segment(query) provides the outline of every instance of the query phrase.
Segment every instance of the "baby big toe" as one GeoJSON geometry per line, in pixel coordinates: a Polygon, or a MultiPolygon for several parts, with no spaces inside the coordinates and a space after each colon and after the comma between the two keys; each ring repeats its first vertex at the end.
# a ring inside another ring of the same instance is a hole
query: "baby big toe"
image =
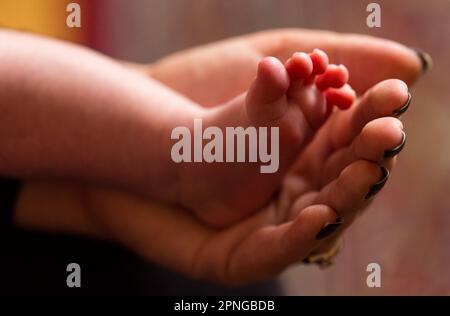
{"type": "Polygon", "coordinates": [[[285,111],[287,106],[284,97],[289,86],[290,79],[285,67],[277,58],[271,57],[266,57],[259,63],[258,68],[257,77],[250,88],[246,99],[247,113],[250,119],[255,123],[268,120],[274,120],[282,116],[285,111]]]}

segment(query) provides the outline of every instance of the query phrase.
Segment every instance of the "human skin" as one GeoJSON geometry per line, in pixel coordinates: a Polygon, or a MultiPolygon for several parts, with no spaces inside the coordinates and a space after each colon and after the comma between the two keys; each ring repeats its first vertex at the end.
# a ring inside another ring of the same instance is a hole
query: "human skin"
{"type": "MultiPolygon", "coordinates": [[[[122,244],[147,259],[180,272],[188,276],[232,285],[241,284],[268,278],[276,275],[289,265],[305,258],[311,252],[325,248],[337,237],[332,235],[325,239],[317,239],[318,232],[327,224],[334,221],[338,215],[344,219],[344,225],[336,231],[337,235],[350,225],[359,212],[366,208],[371,202],[366,196],[373,184],[379,181],[381,173],[377,163],[383,163],[390,171],[394,163],[393,159],[382,160],[386,148],[392,148],[398,145],[402,128],[400,121],[391,117],[381,117],[383,112],[377,112],[381,118],[371,120],[354,138],[353,144],[354,151],[351,157],[339,156],[329,167],[319,166],[317,170],[326,169],[328,174],[313,172],[309,175],[303,171],[314,169],[307,163],[309,159],[302,160],[297,169],[287,176],[278,195],[254,215],[223,230],[214,229],[203,224],[185,210],[154,203],[133,194],[92,187],[82,187],[67,183],[28,182],[23,189],[14,220],[23,226],[51,230],[77,232],[85,235],[109,239],[122,244]],[[315,178],[325,178],[324,183],[315,183],[315,178]],[[45,210],[39,210],[39,206],[44,206],[45,210]],[[59,216],[62,220],[54,223],[59,216]],[[383,133],[378,132],[383,125],[383,133]]],[[[385,103],[382,98],[379,104],[361,102],[361,107],[368,108],[385,103]]],[[[370,90],[376,94],[390,81],[386,81],[370,90]]],[[[363,100],[371,100],[370,91],[363,100]]],[[[315,154],[311,157],[321,158],[315,154]]]]}
{"type": "Polygon", "coordinates": [[[22,178],[39,178],[44,177],[75,180],[124,188],[176,203],[178,171],[171,162],[168,144],[171,130],[176,126],[183,125],[187,117],[198,117],[204,110],[188,99],[159,83],[127,68],[107,57],[76,45],[11,31],[0,32],[0,106],[2,113],[0,128],[0,174],[22,178]],[[167,188],[163,192],[160,187],[167,188]]]}
{"type": "MultiPolygon", "coordinates": [[[[192,218],[184,211],[143,201],[129,195],[93,188],[90,194],[98,194],[97,207],[92,211],[80,204],[80,186],[72,184],[26,182],[15,215],[15,224],[26,228],[62,231],[109,239],[123,243],[146,258],[189,274],[202,278],[190,269],[194,253],[208,228],[192,218]],[[165,242],[153,243],[154,233],[177,231],[177,235],[165,234],[165,242]],[[111,203],[115,198],[128,210],[109,210],[111,203]],[[54,192],[60,192],[59,199],[54,198],[54,192]],[[49,206],[40,208],[39,204],[49,206]],[[121,220],[124,225],[117,225],[121,220]]],[[[218,79],[217,85],[212,85],[202,76],[194,76],[192,70],[198,55],[214,61],[230,51],[226,44],[219,43],[195,50],[195,55],[190,51],[176,55],[174,60],[166,59],[153,66],[133,66],[174,86],[180,85],[193,100],[217,100],[229,94],[234,94],[241,89],[240,85],[227,87],[229,75],[236,76],[241,83],[251,79],[249,75],[256,64],[244,62],[238,73],[226,74],[233,66],[276,48],[281,55],[289,55],[292,51],[307,50],[308,45],[326,47],[342,59],[353,59],[350,68],[370,63],[378,67],[371,77],[356,74],[351,78],[360,93],[379,81],[393,76],[404,79],[409,85],[420,74],[420,61],[407,48],[376,39],[335,34],[335,39],[327,33],[320,37],[316,32],[287,30],[263,33],[230,40],[238,42],[250,48],[222,64],[217,62],[203,70],[213,78],[225,78],[222,82],[218,79]],[[373,48],[367,52],[361,52],[361,46],[373,48]],[[283,38],[284,46],[279,44],[279,35],[283,38]],[[173,64],[177,65],[178,72],[174,72],[173,64]],[[192,85],[190,89],[186,88],[189,80],[192,85]],[[224,76],[216,76],[222,71],[224,76]],[[254,46],[255,38],[259,44],[254,46]],[[388,66],[385,70],[382,65],[388,66]]],[[[235,256],[236,264],[232,271],[233,278],[227,277],[222,281],[230,283],[245,272],[250,279],[258,279],[270,275],[307,255],[308,250],[326,249],[351,221],[347,220],[345,225],[332,236],[319,244],[311,236],[315,235],[326,220],[331,220],[335,216],[326,205],[319,211],[305,210],[302,230],[293,230],[291,236],[296,237],[282,246],[282,255],[269,252],[257,269],[247,269],[258,266],[248,261],[248,257],[258,258],[267,248],[269,240],[252,233],[258,230],[255,226],[244,228],[244,221],[233,226],[224,237],[211,239],[239,240],[253,235],[253,247],[242,247],[252,256],[235,256]]],[[[365,118],[370,121],[359,135],[364,139],[360,144],[378,144],[382,147],[398,142],[398,120],[388,117],[396,104],[384,107],[381,98],[370,106],[376,117],[385,117],[381,119],[365,118]]],[[[359,200],[355,193],[347,203],[334,201],[335,211],[351,217],[364,210],[368,204],[363,197],[366,188],[363,184],[359,200]]],[[[202,277],[225,275],[224,263],[231,253],[229,248],[214,247],[218,251],[208,257],[209,274],[202,277]]],[[[258,227],[266,231],[287,226],[264,223],[258,227]]],[[[360,170],[352,175],[363,181],[373,181],[366,177],[367,173],[360,170]]],[[[367,115],[360,111],[354,117],[361,118],[367,115]]],[[[365,98],[365,105],[377,99],[365,98]]],[[[211,242],[208,248],[221,245],[216,242],[211,242]]],[[[367,152],[381,152],[369,147],[367,152]]],[[[391,159],[384,162],[389,165],[393,163],[391,159]]],[[[372,159],[380,161],[380,156],[372,159]]]]}
{"type": "Polygon", "coordinates": [[[329,55],[330,62],[337,64],[344,64],[350,72],[349,84],[360,95],[376,83],[389,78],[397,78],[410,85],[415,81],[423,70],[421,61],[418,57],[416,52],[401,44],[389,40],[358,34],[348,34],[324,31],[297,29],[277,29],[243,35],[197,47],[176,53],[163,58],[150,65],[144,65],[128,63],[128,65],[153,77],[186,96],[206,107],[218,104],[246,90],[254,77],[257,64],[263,56],[273,56],[285,62],[295,51],[309,51],[319,47],[329,55]],[[178,76],[186,72],[189,76],[178,76]]]}
{"type": "MultiPolygon", "coordinates": [[[[216,103],[244,90],[253,78],[257,63],[262,57],[267,55],[276,57],[283,61],[296,51],[307,51],[316,47],[323,49],[328,53],[331,61],[337,64],[345,64],[351,74],[349,83],[359,96],[365,92],[376,83],[389,78],[399,78],[410,86],[431,66],[428,55],[425,59],[429,62],[424,64],[424,58],[419,56],[416,51],[396,42],[371,36],[292,28],[293,29],[277,29],[248,34],[197,47],[170,55],[150,65],[126,63],[131,67],[143,72],[173,88],[206,107],[212,106],[216,103]],[[207,64],[201,64],[200,60],[208,60],[207,64]],[[177,75],[187,72],[188,76],[177,75]]],[[[370,133],[381,135],[385,134],[390,129],[380,125],[370,133]]],[[[335,243],[333,239],[319,250],[325,250],[335,243]]],[[[337,240],[343,230],[334,233],[337,240]]],[[[385,111],[386,116],[391,115],[385,111]]]]}
{"type": "MultiPolygon", "coordinates": [[[[274,173],[261,173],[259,165],[248,163],[219,163],[186,165],[180,187],[180,205],[191,210],[208,225],[216,227],[227,227],[252,213],[267,203],[292,165],[334,108],[348,108],[353,102],[355,93],[346,83],[348,73],[345,66],[329,65],[326,53],[318,50],[309,54],[303,53],[296,53],[284,64],[274,57],[264,57],[258,65],[257,75],[247,93],[241,94],[223,106],[215,107],[213,112],[216,119],[213,124],[203,121],[204,125],[217,126],[224,131],[230,126],[256,127],[276,126],[279,134],[279,146],[276,150],[281,157],[274,173]]],[[[272,155],[275,149],[271,149],[272,155]]]]}
{"type": "Polygon", "coordinates": [[[266,203],[298,154],[304,148],[316,127],[325,119],[327,101],[324,96],[332,89],[334,94],[345,94],[339,90],[346,82],[348,75],[344,66],[329,65],[325,53],[298,54],[286,68],[283,76],[276,76],[284,66],[276,59],[277,65],[262,61],[263,69],[246,98],[243,94],[216,108],[207,110],[150,78],[129,70],[106,57],[79,46],[15,32],[1,31],[0,36],[0,58],[4,62],[0,67],[0,103],[5,119],[0,126],[1,172],[15,177],[28,178],[50,177],[77,180],[100,185],[112,185],[193,210],[200,218],[210,225],[227,226],[253,212],[266,203]],[[202,118],[205,126],[217,126],[223,129],[227,126],[278,126],[281,134],[280,149],[282,155],[278,172],[269,175],[260,173],[256,164],[175,164],[171,158],[171,131],[178,126],[189,127],[196,118],[202,118]],[[308,77],[313,70],[321,69],[316,84],[300,85],[300,78],[288,75],[288,71],[302,70],[302,64],[310,65],[308,77]],[[312,68],[312,57],[318,60],[323,59],[319,68],[312,68]]]}

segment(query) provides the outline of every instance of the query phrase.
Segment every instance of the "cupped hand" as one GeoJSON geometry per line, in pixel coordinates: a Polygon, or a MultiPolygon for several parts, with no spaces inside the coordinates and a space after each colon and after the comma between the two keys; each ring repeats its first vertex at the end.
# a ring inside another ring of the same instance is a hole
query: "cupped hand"
{"type": "MultiPolygon", "coordinates": [[[[408,98],[407,86],[399,80],[389,80],[374,84],[390,77],[400,78],[410,85],[421,72],[421,64],[414,52],[399,44],[370,37],[301,30],[277,30],[248,35],[197,48],[168,57],[151,66],[138,66],[145,72],[205,106],[217,104],[246,90],[255,73],[256,65],[263,55],[272,55],[284,59],[295,51],[309,51],[317,47],[330,53],[332,61],[344,63],[350,68],[352,85],[360,94],[365,93],[349,111],[334,113],[299,158],[298,162],[284,180],[279,192],[265,207],[250,217],[225,230],[216,230],[204,225],[189,213],[179,208],[153,203],[131,194],[96,188],[86,190],[83,209],[74,209],[73,214],[84,214],[80,222],[90,224],[82,233],[117,240],[148,259],[196,278],[206,279],[228,284],[241,284],[274,276],[291,264],[302,260],[311,253],[325,250],[368,204],[387,179],[387,173],[378,166],[383,165],[390,171],[396,160],[392,157],[404,140],[401,122],[393,116],[403,109],[408,98]],[[336,222],[337,216],[344,220],[336,222]]],[[[39,189],[36,196],[48,195],[50,201],[55,202],[54,193],[59,184],[50,183],[43,194],[39,189]]],[[[75,187],[74,194],[68,195],[71,203],[79,197],[75,187]]],[[[30,210],[36,206],[35,198],[31,198],[30,210]]],[[[49,214],[50,223],[54,222],[55,214],[49,214]]],[[[62,202],[58,200],[55,209],[60,210],[62,202]]]]}
{"type": "Polygon", "coordinates": [[[403,141],[402,123],[391,115],[395,110],[402,107],[409,98],[407,86],[400,80],[386,80],[367,91],[352,110],[334,113],[284,180],[279,192],[268,205],[250,217],[235,224],[228,229],[218,230],[204,225],[191,214],[181,209],[148,202],[144,199],[125,193],[96,189],[88,190],[85,201],[90,215],[95,223],[111,237],[147,259],[192,277],[234,285],[257,281],[275,276],[288,266],[303,259],[312,253],[327,250],[339,235],[369,204],[373,197],[383,186],[395,161],[391,156],[403,141]]]}
{"type": "MultiPolygon", "coordinates": [[[[331,189],[334,178],[355,160],[362,159],[392,168],[396,159],[385,159],[382,152],[404,142],[401,122],[391,117],[409,101],[407,85],[398,80],[389,80],[371,88],[377,83],[390,78],[399,78],[409,85],[413,83],[424,70],[426,66],[414,50],[393,41],[362,35],[295,29],[282,29],[261,32],[237,37],[198,47],[169,56],[151,65],[138,67],[149,75],[205,106],[214,106],[246,90],[255,75],[257,64],[263,56],[271,55],[285,61],[295,51],[309,51],[319,47],[328,53],[332,62],[345,64],[350,71],[350,83],[359,95],[372,88],[364,97],[358,99],[350,111],[334,113],[299,159],[300,164],[295,167],[300,176],[307,179],[315,189],[316,194],[322,186],[328,184],[331,189]]],[[[340,211],[348,216],[344,228],[351,223],[362,206],[355,203],[352,209],[340,211]]],[[[327,203],[327,199],[323,195],[317,194],[315,201],[327,203]]],[[[320,249],[333,245],[333,240],[320,249]]],[[[335,238],[344,230],[340,229],[335,238]]],[[[312,202],[313,194],[308,194],[312,202]]],[[[338,209],[335,205],[327,204],[338,209]]]]}

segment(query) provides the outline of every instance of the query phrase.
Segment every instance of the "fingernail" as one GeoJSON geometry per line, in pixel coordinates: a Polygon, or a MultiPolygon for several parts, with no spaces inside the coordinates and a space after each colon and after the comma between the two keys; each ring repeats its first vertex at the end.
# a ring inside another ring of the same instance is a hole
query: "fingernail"
{"type": "Polygon", "coordinates": [[[404,105],[397,109],[392,112],[392,113],[394,117],[398,117],[407,111],[409,107],[411,102],[412,96],[410,92],[408,92],[408,96],[407,100],[404,105]]]}
{"type": "Polygon", "coordinates": [[[386,150],[384,153],[384,158],[389,158],[394,156],[401,152],[405,145],[406,141],[406,134],[403,130],[402,132],[402,139],[399,145],[389,150],[386,150]]]}
{"type": "Polygon", "coordinates": [[[340,217],[338,217],[334,222],[328,223],[322,228],[316,236],[316,239],[319,240],[323,239],[329,236],[335,232],[343,223],[344,222],[342,218],[340,217]]]}
{"type": "Polygon", "coordinates": [[[385,167],[381,166],[380,168],[382,173],[382,175],[379,181],[370,187],[369,192],[366,194],[365,199],[369,199],[379,192],[383,187],[387,181],[389,177],[389,172],[385,167]]]}
{"type": "Polygon", "coordinates": [[[410,47],[417,55],[421,62],[422,72],[422,74],[426,72],[428,70],[432,68],[433,62],[431,56],[420,49],[419,48],[411,47],[410,47]]]}

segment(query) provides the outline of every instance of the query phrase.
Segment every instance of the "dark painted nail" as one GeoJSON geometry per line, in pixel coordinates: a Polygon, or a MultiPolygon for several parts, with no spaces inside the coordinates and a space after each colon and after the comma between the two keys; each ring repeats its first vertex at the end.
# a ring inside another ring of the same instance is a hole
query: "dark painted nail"
{"type": "Polygon", "coordinates": [[[344,222],[342,218],[340,217],[338,217],[334,222],[328,223],[322,228],[316,236],[316,239],[319,240],[323,239],[329,236],[337,230],[343,223],[344,222]]]}
{"type": "Polygon", "coordinates": [[[404,105],[397,109],[392,112],[393,116],[398,117],[407,111],[409,107],[411,102],[412,96],[410,92],[408,92],[408,96],[407,100],[404,105]]]}
{"type": "Polygon", "coordinates": [[[420,49],[418,49],[420,48],[410,47],[417,55],[421,62],[422,72],[423,73],[425,73],[427,70],[431,69],[433,62],[431,56],[420,49]]]}
{"type": "Polygon", "coordinates": [[[382,175],[379,181],[370,187],[369,192],[366,194],[365,199],[369,199],[379,192],[383,187],[387,181],[389,177],[389,172],[385,167],[381,166],[380,168],[382,173],[382,175]]]}
{"type": "Polygon", "coordinates": [[[394,156],[401,152],[405,145],[406,141],[406,134],[403,130],[402,133],[402,138],[401,143],[397,146],[389,150],[386,150],[384,153],[384,158],[389,158],[394,156]]]}

